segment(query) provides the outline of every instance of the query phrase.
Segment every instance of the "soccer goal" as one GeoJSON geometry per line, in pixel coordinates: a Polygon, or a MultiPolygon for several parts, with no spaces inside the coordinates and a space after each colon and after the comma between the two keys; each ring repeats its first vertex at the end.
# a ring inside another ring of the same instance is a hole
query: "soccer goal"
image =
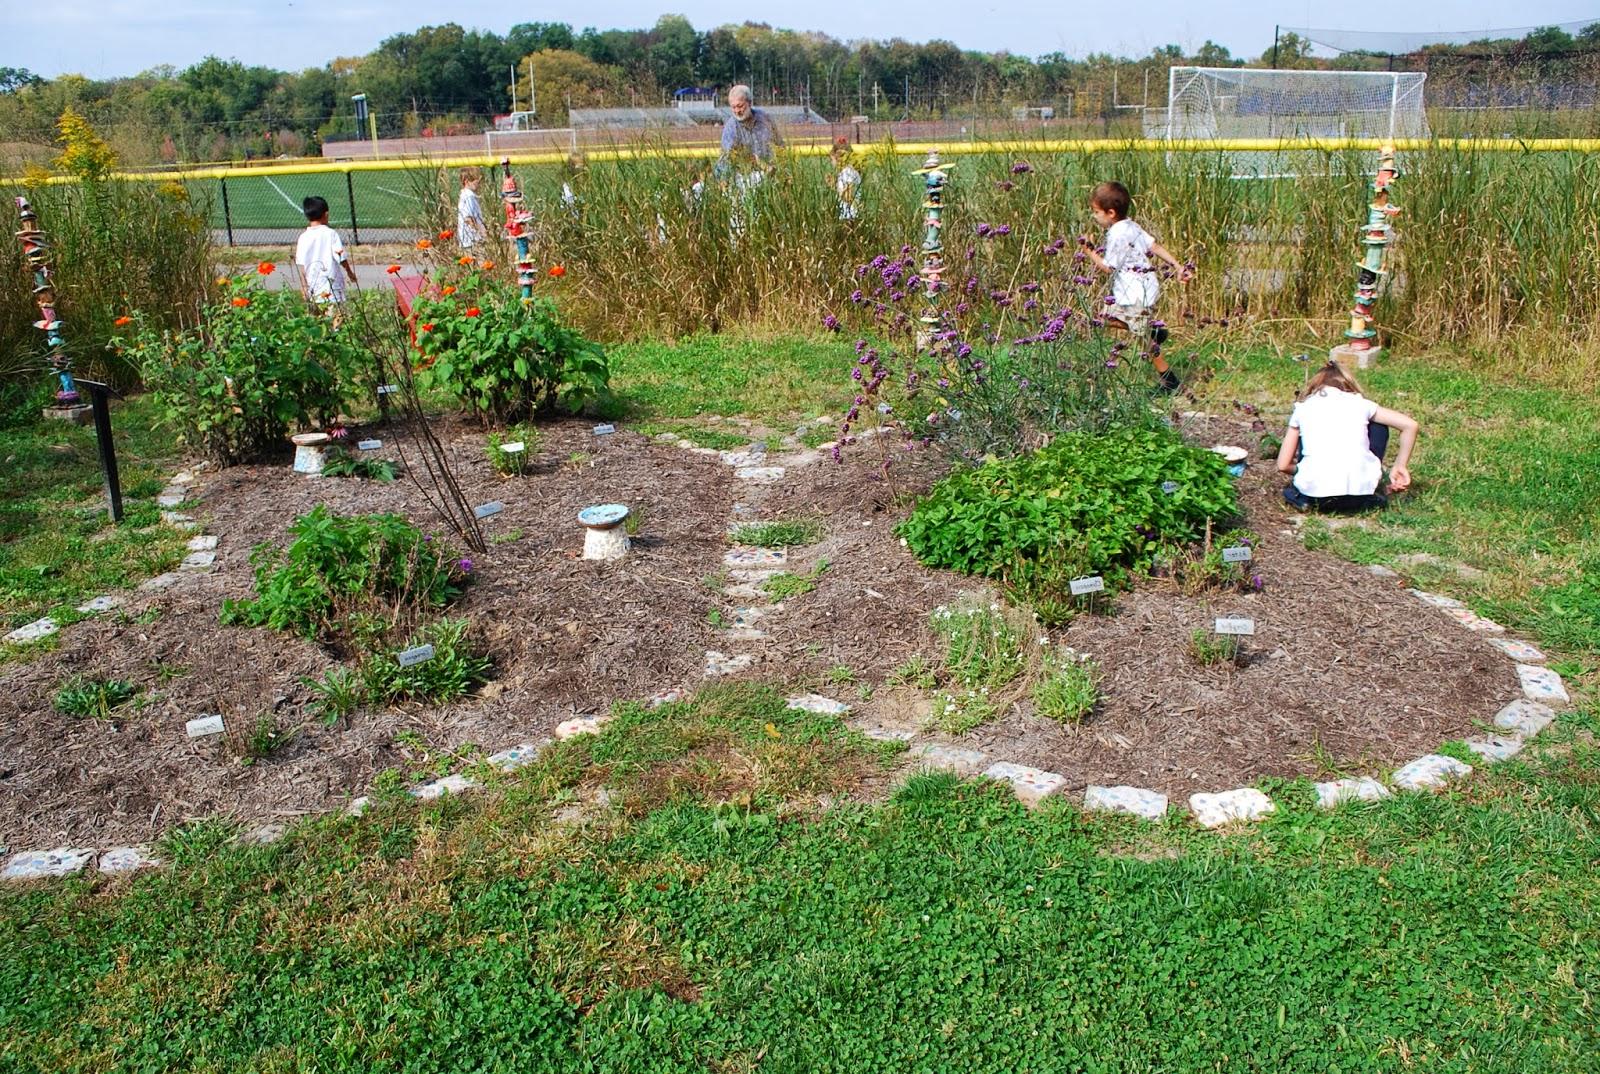
{"type": "Polygon", "coordinates": [[[1430,135],[1422,98],[1426,74],[1409,72],[1316,71],[1227,68],[1174,67],[1169,70],[1169,100],[1163,136],[1168,139],[1426,138],[1430,135]]]}
{"type": "Polygon", "coordinates": [[[511,153],[550,152],[576,153],[578,149],[577,131],[573,128],[540,128],[525,130],[491,130],[483,132],[489,156],[498,156],[511,153]]]}

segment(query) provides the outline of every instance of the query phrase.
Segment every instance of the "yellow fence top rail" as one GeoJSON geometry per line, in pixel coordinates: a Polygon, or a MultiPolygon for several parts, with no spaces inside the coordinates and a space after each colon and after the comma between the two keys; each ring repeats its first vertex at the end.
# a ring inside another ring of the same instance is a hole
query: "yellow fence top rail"
{"type": "MultiPolygon", "coordinates": [[[[855,145],[859,152],[888,151],[904,156],[922,156],[933,150],[947,157],[996,153],[1085,154],[1108,152],[1253,152],[1377,150],[1388,144],[1403,152],[1453,151],[1504,153],[1600,153],[1600,139],[1449,138],[1425,139],[1316,138],[1312,139],[1231,139],[1207,140],[1112,139],[963,141],[957,142],[885,142],[855,145]]],[[[566,151],[516,153],[285,162],[281,164],[240,166],[223,165],[183,170],[112,173],[115,179],[147,181],[188,181],[314,174],[338,174],[429,167],[493,166],[505,158],[518,165],[553,164],[569,159],[566,151]]],[[[672,146],[639,144],[597,147],[582,152],[589,162],[655,159],[709,159],[720,155],[716,145],[672,146]]],[[[794,146],[787,151],[796,156],[821,156],[831,152],[829,143],[794,146]]],[[[38,182],[54,184],[76,181],[73,177],[55,176],[39,180],[12,178],[0,180],[0,185],[15,186],[38,182]]]]}

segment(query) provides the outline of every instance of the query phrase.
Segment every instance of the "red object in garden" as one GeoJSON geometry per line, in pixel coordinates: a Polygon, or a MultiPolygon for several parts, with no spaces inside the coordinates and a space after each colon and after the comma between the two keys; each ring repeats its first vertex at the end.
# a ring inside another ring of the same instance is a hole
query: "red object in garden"
{"type": "Polygon", "coordinates": [[[414,303],[428,282],[424,276],[401,276],[395,273],[393,283],[399,313],[408,326],[412,343],[416,345],[416,329],[414,303]]]}
{"type": "Polygon", "coordinates": [[[559,278],[565,275],[567,270],[565,269],[563,265],[557,264],[550,269],[549,272],[550,276],[559,278]]]}

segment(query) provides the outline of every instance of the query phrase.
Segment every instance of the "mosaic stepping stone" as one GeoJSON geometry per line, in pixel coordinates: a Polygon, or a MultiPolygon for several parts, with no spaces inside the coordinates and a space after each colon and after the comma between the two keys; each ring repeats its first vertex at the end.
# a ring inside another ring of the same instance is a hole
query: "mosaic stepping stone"
{"type": "Polygon", "coordinates": [[[281,824],[265,824],[246,832],[239,838],[239,842],[246,845],[264,846],[269,845],[279,840],[286,832],[286,827],[281,824]]]}
{"type": "Polygon", "coordinates": [[[367,796],[361,796],[351,801],[345,809],[345,815],[352,817],[361,817],[367,810],[370,805],[370,798],[367,796]]]}
{"type": "Polygon", "coordinates": [[[982,769],[987,761],[987,755],[979,751],[934,744],[929,744],[911,750],[917,760],[919,768],[951,771],[959,775],[970,775],[982,769]]]}
{"type": "Polygon", "coordinates": [[[723,563],[730,568],[759,569],[769,569],[784,566],[788,560],[787,552],[780,549],[767,549],[744,546],[734,546],[724,554],[723,563]]]}
{"type": "Polygon", "coordinates": [[[554,734],[559,741],[583,735],[598,734],[610,717],[604,716],[578,716],[564,721],[557,725],[554,734]]]}
{"type": "Polygon", "coordinates": [[[190,538],[185,547],[192,552],[202,552],[216,550],[220,538],[214,535],[203,535],[190,538]]]}
{"type": "Polygon", "coordinates": [[[120,602],[118,598],[108,595],[94,598],[84,604],[77,606],[77,612],[88,614],[96,614],[112,610],[119,606],[120,602]]]}
{"type": "Polygon", "coordinates": [[[411,792],[412,796],[420,800],[435,800],[447,795],[458,796],[481,786],[477,781],[463,775],[451,775],[429,783],[417,788],[411,792]]]}
{"type": "Polygon", "coordinates": [[[1504,706],[1494,717],[1493,724],[1499,730],[1511,732],[1524,739],[1535,737],[1555,720],[1555,710],[1541,703],[1525,699],[1517,699],[1504,706]]]}
{"type": "Polygon", "coordinates": [[[1442,790],[1453,780],[1463,778],[1472,772],[1472,766],[1453,758],[1436,754],[1430,754],[1409,763],[1395,772],[1391,782],[1396,789],[1415,792],[1442,790]]]}
{"type": "Polygon", "coordinates": [[[680,702],[689,697],[689,691],[681,687],[675,687],[654,695],[648,699],[647,706],[652,709],[668,704],[680,702]]]}
{"type": "Polygon", "coordinates": [[[765,640],[768,636],[766,632],[757,628],[749,627],[733,627],[723,631],[721,636],[729,641],[756,642],[765,640]]]}
{"type": "Polygon", "coordinates": [[[50,617],[45,617],[13,630],[4,636],[4,641],[10,644],[25,644],[34,642],[59,632],[59,626],[50,617]]]}
{"type": "Polygon", "coordinates": [[[1251,822],[1256,821],[1275,811],[1275,804],[1262,792],[1253,788],[1240,788],[1213,794],[1199,793],[1191,795],[1189,801],[1190,807],[1198,822],[1205,828],[1217,828],[1233,822],[1251,822]]]}
{"type": "Polygon", "coordinates": [[[146,847],[118,847],[109,849],[100,854],[98,864],[99,871],[108,874],[130,873],[139,869],[159,867],[161,863],[159,859],[151,857],[146,847]]]}
{"type": "Polygon", "coordinates": [[[720,454],[721,461],[730,466],[737,468],[757,468],[765,465],[767,454],[764,447],[759,450],[725,451],[720,454]]]}
{"type": "Polygon", "coordinates": [[[25,852],[14,855],[0,872],[0,880],[22,880],[44,878],[59,878],[80,872],[89,864],[95,853],[92,848],[78,848],[62,847],[49,850],[25,852]]]}
{"type": "Polygon", "coordinates": [[[916,735],[915,730],[900,728],[890,728],[875,725],[855,728],[864,736],[877,741],[892,742],[910,742],[916,735]]]}
{"type": "Polygon", "coordinates": [[[735,469],[735,476],[740,479],[760,483],[774,483],[780,481],[785,475],[785,468],[778,466],[749,466],[735,469]]]}
{"type": "Polygon", "coordinates": [[[1463,609],[1467,607],[1461,602],[1452,598],[1416,589],[1408,589],[1409,593],[1425,603],[1440,609],[1463,609]]]}
{"type": "Polygon", "coordinates": [[[1326,810],[1332,809],[1344,803],[1354,801],[1375,801],[1389,797],[1391,793],[1383,783],[1370,777],[1340,779],[1328,782],[1319,782],[1314,785],[1317,796],[1317,808],[1326,810]]]}
{"type": "Polygon", "coordinates": [[[216,558],[216,553],[211,551],[199,551],[191,553],[185,557],[180,565],[180,570],[195,572],[208,571],[213,565],[216,558]]]}
{"type": "Polygon", "coordinates": [[[174,511],[162,511],[162,521],[178,529],[191,531],[199,528],[199,523],[190,515],[174,511]]]}
{"type": "MultiPolygon", "coordinates": [[[[741,584],[749,584],[758,585],[783,572],[774,568],[734,568],[729,571],[730,577],[741,584]]],[[[765,590],[760,591],[765,595],[765,590]]]]}
{"type": "Polygon", "coordinates": [[[1125,785],[1107,786],[1091,785],[1085,790],[1084,807],[1088,810],[1131,814],[1150,820],[1162,820],[1167,814],[1169,802],[1167,796],[1153,790],[1125,785]]]}
{"type": "Polygon", "coordinates": [[[491,755],[487,759],[487,763],[503,771],[513,771],[535,761],[541,750],[539,744],[523,743],[491,755]]]}
{"type": "Polygon", "coordinates": [[[754,662],[754,657],[748,653],[732,656],[714,651],[706,651],[704,676],[709,678],[736,674],[749,668],[754,662]]]}
{"type": "Polygon", "coordinates": [[[176,492],[165,491],[156,498],[158,506],[165,509],[175,509],[187,500],[187,495],[180,489],[176,492]]]}
{"type": "Polygon", "coordinates": [[[1460,623],[1470,630],[1487,633],[1503,633],[1505,628],[1499,624],[1477,615],[1467,608],[1440,608],[1443,614],[1460,623]]]}
{"type": "Polygon", "coordinates": [[[724,591],[727,596],[745,600],[752,600],[765,599],[769,597],[765,590],[754,584],[745,582],[726,587],[724,591]]]}
{"type": "Polygon", "coordinates": [[[848,704],[817,694],[812,693],[786,699],[786,708],[814,713],[844,717],[852,711],[848,704]]]}
{"type": "Polygon", "coordinates": [[[1524,664],[1517,664],[1517,671],[1526,697],[1531,700],[1542,702],[1558,702],[1564,704],[1570,703],[1570,697],[1564,687],[1561,677],[1555,672],[1547,668],[1524,664]]]}
{"type": "Polygon", "coordinates": [[[1520,736],[1508,736],[1492,735],[1482,739],[1467,739],[1464,745],[1475,754],[1489,762],[1500,762],[1515,756],[1524,747],[1525,742],[1520,736]]]}
{"type": "Polygon", "coordinates": [[[1036,805],[1065,786],[1067,781],[1062,775],[1008,762],[997,762],[982,772],[985,778],[1008,783],[1019,800],[1030,807],[1036,805]]]}
{"type": "Polygon", "coordinates": [[[182,576],[175,572],[167,572],[147,580],[137,588],[142,592],[159,592],[170,588],[182,581],[182,576]]]}
{"type": "Polygon", "coordinates": [[[1372,564],[1367,567],[1368,572],[1373,575],[1380,578],[1391,579],[1399,577],[1398,573],[1388,567],[1378,564],[1372,564]]]}
{"type": "Polygon", "coordinates": [[[1525,641],[1507,638],[1489,638],[1488,643],[1503,652],[1514,661],[1525,663],[1541,663],[1547,660],[1547,656],[1535,646],[1525,641]]]}

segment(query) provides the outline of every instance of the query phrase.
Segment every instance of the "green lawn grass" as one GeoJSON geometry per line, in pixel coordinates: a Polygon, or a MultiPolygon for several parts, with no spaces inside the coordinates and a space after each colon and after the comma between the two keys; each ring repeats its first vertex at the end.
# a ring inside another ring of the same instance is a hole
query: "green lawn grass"
{"type": "Polygon", "coordinates": [[[121,525],[110,522],[93,428],[41,421],[0,430],[0,460],[4,460],[6,479],[0,490],[0,625],[5,631],[46,614],[68,622],[77,616],[73,609],[88,598],[131,585],[178,564],[186,535],[161,523],[156,498],[173,468],[177,451],[170,438],[153,428],[154,408],[143,399],[113,405],[112,418],[126,513],[121,525]]]}
{"type": "MultiPolygon", "coordinates": [[[[656,711],[625,705],[601,735],[568,740],[477,798],[418,804],[395,794],[400,774],[379,781],[378,805],[363,819],[314,819],[271,848],[239,847],[216,821],[180,828],[158,849],[170,866],[123,882],[89,878],[0,890],[0,1071],[1265,1071],[1585,1072],[1600,1047],[1592,1006],[1600,983],[1600,710],[1593,704],[1596,403],[1397,357],[1365,378],[1371,395],[1423,421],[1414,492],[1367,528],[1327,532],[1331,548],[1366,563],[1423,550],[1485,571],[1475,582],[1438,567],[1429,580],[1552,647],[1581,702],[1532,748],[1449,792],[1315,813],[1306,782],[1265,781],[1281,810],[1248,833],[1202,833],[1177,817],[1163,825],[1085,815],[1063,800],[1027,812],[1000,787],[923,776],[882,804],[830,804],[890,753],[823,717],[783,709],[781,694],[759,687],[718,688],[656,711]]],[[[839,407],[849,351],[835,342],[696,340],[615,348],[618,386],[639,416],[671,422],[711,413],[786,418],[839,407]]],[[[1243,398],[1283,418],[1301,371],[1290,361],[1255,352],[1226,356],[1203,401],[1213,411],[1243,398]]]]}

